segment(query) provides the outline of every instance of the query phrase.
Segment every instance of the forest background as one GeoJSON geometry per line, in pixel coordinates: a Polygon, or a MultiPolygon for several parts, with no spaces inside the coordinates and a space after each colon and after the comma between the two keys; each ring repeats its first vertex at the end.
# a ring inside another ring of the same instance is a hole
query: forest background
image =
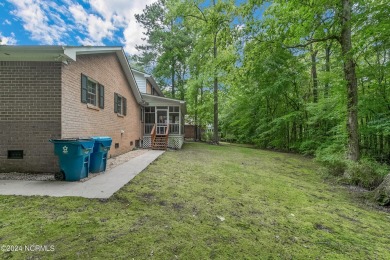
{"type": "Polygon", "coordinates": [[[262,1],[258,0],[240,1],[209,0],[205,1],[184,0],[178,1],[161,0],[145,7],[142,14],[136,15],[137,22],[145,29],[145,45],[136,46],[140,54],[130,57],[133,66],[155,76],[161,86],[165,87],[166,96],[187,101],[188,121],[202,128],[213,124],[213,134],[204,134],[203,139],[215,144],[222,140],[253,144],[261,148],[289,151],[315,156],[317,160],[325,164],[329,172],[343,180],[372,190],[380,184],[389,170],[387,166],[390,162],[390,91],[389,87],[390,57],[390,8],[386,0],[320,0],[262,1]]]}

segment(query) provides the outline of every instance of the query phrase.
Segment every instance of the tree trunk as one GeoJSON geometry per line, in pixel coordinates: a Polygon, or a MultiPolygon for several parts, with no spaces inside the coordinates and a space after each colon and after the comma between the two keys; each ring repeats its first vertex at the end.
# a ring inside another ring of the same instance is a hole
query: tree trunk
{"type": "Polygon", "coordinates": [[[198,138],[198,124],[199,126],[198,121],[198,89],[196,89],[195,102],[194,101],[195,105],[195,116],[194,114],[195,120],[194,118],[195,122],[195,130],[194,128],[195,132],[194,140],[195,142],[198,138]]]}
{"type": "Polygon", "coordinates": [[[327,74],[327,77],[325,82],[324,97],[327,98],[329,94],[329,85],[330,63],[330,59],[331,43],[326,45],[325,54],[325,70],[327,74]]]}
{"type": "Polygon", "coordinates": [[[311,69],[313,84],[313,102],[316,103],[318,102],[318,80],[316,62],[317,50],[313,50],[313,47],[311,47],[311,69]]]}
{"type": "Polygon", "coordinates": [[[341,45],[342,52],[344,60],[344,74],[347,85],[347,108],[348,118],[347,122],[348,140],[348,159],[354,161],[358,161],[360,156],[359,146],[358,125],[358,99],[357,82],[355,68],[355,63],[352,56],[351,27],[351,13],[352,5],[351,0],[342,0],[342,15],[341,22],[342,28],[340,41],[341,45]]]}
{"type": "Polygon", "coordinates": [[[286,142],[287,140],[286,144],[287,143],[286,147],[289,152],[290,150],[290,129],[288,121],[286,124],[286,142]]]}
{"type": "MultiPolygon", "coordinates": [[[[204,121],[202,119],[202,111],[201,109],[201,113],[199,117],[199,118],[198,122],[199,120],[199,136],[198,140],[202,141],[202,128],[204,125],[204,121]]],[[[203,82],[200,87],[200,104],[204,104],[204,100],[203,96],[204,92],[203,87],[203,82]]]]}
{"type": "MultiPolygon", "coordinates": [[[[214,130],[213,141],[216,145],[217,144],[219,143],[218,132],[218,82],[217,73],[218,72],[214,71],[214,130]]],[[[214,36],[214,60],[216,60],[217,56],[217,33],[215,33],[214,36]]]]}
{"type": "Polygon", "coordinates": [[[175,98],[175,65],[174,67],[175,63],[174,59],[172,59],[171,72],[172,90],[171,88],[172,93],[171,91],[172,95],[172,98],[175,98]]]}
{"type": "Polygon", "coordinates": [[[375,189],[374,193],[374,197],[377,202],[381,205],[383,206],[387,206],[390,205],[390,174],[388,174],[384,179],[382,183],[375,189]]]}
{"type": "Polygon", "coordinates": [[[303,124],[301,123],[300,122],[299,129],[300,142],[303,142],[304,138],[303,129],[303,124]]]}

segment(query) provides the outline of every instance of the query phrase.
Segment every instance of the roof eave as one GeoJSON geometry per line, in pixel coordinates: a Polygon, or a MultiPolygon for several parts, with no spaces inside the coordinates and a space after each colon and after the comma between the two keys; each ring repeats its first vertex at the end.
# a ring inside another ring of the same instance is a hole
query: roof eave
{"type": "Polygon", "coordinates": [[[164,102],[175,103],[180,106],[184,114],[186,113],[186,102],[182,100],[173,99],[159,96],[157,96],[143,93],[141,94],[144,100],[145,98],[147,102],[154,103],[159,103],[157,102],[152,102],[153,99],[162,102],[159,104],[163,104],[164,102]]]}
{"type": "Polygon", "coordinates": [[[160,96],[164,97],[164,95],[161,90],[157,83],[153,77],[154,76],[149,75],[145,78],[147,78],[155,88],[159,94],[160,96]]]}
{"type": "Polygon", "coordinates": [[[133,93],[138,103],[145,106],[147,103],[143,99],[139,90],[127,58],[122,46],[45,46],[14,46],[0,45],[0,61],[60,61],[66,63],[69,61],[76,61],[78,55],[98,54],[109,53],[116,53],[122,68],[133,93]]]}
{"type": "Polygon", "coordinates": [[[117,55],[123,68],[127,78],[129,78],[128,79],[134,95],[138,103],[142,105],[145,105],[146,102],[143,99],[140,92],[131,68],[126,55],[125,54],[123,48],[121,48],[121,50],[117,52],[117,55]]]}

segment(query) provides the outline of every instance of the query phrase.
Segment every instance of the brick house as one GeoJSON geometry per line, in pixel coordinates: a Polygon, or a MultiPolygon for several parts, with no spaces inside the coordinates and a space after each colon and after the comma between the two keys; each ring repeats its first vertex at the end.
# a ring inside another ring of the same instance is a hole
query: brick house
{"type": "Polygon", "coordinates": [[[75,47],[53,46],[0,46],[0,172],[18,171],[23,172],[55,172],[59,170],[57,159],[53,151],[53,145],[47,140],[52,139],[97,136],[110,136],[113,140],[109,156],[116,156],[132,150],[136,145],[141,146],[144,136],[144,108],[149,105],[140,92],[134,76],[122,47],[75,47]]]}

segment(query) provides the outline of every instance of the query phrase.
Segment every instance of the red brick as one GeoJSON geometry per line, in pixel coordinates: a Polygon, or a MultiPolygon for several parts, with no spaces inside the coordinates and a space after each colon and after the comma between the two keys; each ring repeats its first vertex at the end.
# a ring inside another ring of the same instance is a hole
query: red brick
{"type": "Polygon", "coordinates": [[[113,142],[110,152],[110,156],[116,156],[129,151],[134,148],[135,140],[142,139],[142,127],[140,121],[140,108],[131,90],[116,54],[85,55],[78,55],[77,60],[67,65],[60,62],[0,62],[0,172],[14,171],[27,172],[55,172],[60,170],[54,153],[53,144],[49,143],[48,139],[94,136],[109,136],[113,138],[113,142]],[[105,108],[98,111],[88,108],[86,104],[81,102],[81,73],[105,86],[105,108]],[[127,116],[119,117],[114,112],[114,91],[127,99],[127,116]],[[7,150],[24,150],[24,159],[7,159],[7,150]],[[114,148],[115,143],[119,143],[119,149],[114,148]]]}

